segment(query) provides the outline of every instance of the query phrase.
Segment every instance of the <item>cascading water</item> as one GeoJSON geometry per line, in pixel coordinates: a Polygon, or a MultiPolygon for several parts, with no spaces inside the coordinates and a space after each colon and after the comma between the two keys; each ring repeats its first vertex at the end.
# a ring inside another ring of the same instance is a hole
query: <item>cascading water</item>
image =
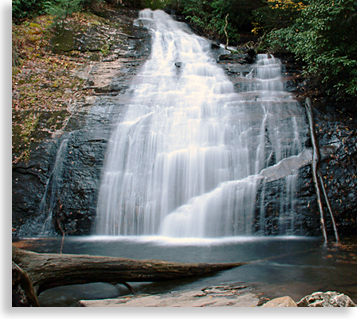
{"type": "MultiPolygon", "coordinates": [[[[120,121],[109,143],[98,200],[96,234],[117,235],[148,235],[157,234],[176,237],[216,237],[254,234],[253,227],[258,184],[266,180],[265,169],[289,157],[298,155],[303,149],[303,137],[306,133],[304,114],[294,99],[285,91],[281,76],[281,64],[276,58],[259,54],[253,72],[242,78],[240,92],[234,92],[234,86],[210,55],[210,42],[194,34],[183,24],[175,21],[163,11],[142,10],[136,23],[150,28],[153,32],[152,54],[133,84],[134,93],[125,115],[120,121]]],[[[285,234],[293,229],[293,209],[295,180],[297,175],[293,174],[286,177],[288,189],[280,195],[281,221],[285,234]]],[[[260,207],[260,232],[264,234],[264,207],[260,207]]]]}

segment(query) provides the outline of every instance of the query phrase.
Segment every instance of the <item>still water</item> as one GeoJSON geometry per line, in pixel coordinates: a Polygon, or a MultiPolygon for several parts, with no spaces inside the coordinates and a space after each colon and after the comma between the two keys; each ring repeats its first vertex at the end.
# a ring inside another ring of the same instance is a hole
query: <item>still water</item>
{"type": "MultiPolygon", "coordinates": [[[[177,239],[162,237],[147,236],[129,237],[105,237],[93,236],[91,237],[67,237],[64,242],[63,253],[111,256],[138,259],[157,259],[181,262],[205,262],[209,263],[255,261],[255,262],[234,269],[223,271],[208,277],[192,279],[178,280],[162,283],[130,283],[138,293],[160,293],[178,290],[199,289],[209,286],[224,284],[243,283],[249,286],[263,297],[270,298],[289,295],[296,301],[306,295],[316,291],[338,291],[348,295],[357,303],[357,239],[348,239],[338,246],[325,246],[321,238],[291,237],[235,237],[215,239],[177,239]]],[[[130,293],[125,286],[102,283],[92,284],[67,286],[50,289],[41,293],[39,299],[42,306],[59,306],[64,307],[75,306],[79,299],[90,299],[113,298],[130,293]]],[[[14,244],[21,248],[38,252],[59,253],[61,245],[61,238],[45,238],[27,239],[13,239],[14,244]]]]}

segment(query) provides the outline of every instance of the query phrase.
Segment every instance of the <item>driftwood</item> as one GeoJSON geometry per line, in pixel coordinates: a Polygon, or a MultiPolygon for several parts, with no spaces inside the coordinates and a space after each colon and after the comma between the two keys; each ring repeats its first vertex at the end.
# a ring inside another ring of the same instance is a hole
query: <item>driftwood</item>
{"type": "Polygon", "coordinates": [[[136,260],[124,258],[83,255],[37,253],[23,250],[13,246],[12,253],[12,259],[27,275],[32,284],[37,295],[46,289],[61,286],[75,284],[81,284],[95,282],[121,283],[130,287],[126,282],[156,282],[208,275],[219,271],[233,268],[246,264],[245,262],[237,263],[187,263],[171,262],[156,260],[136,260]]]}
{"type": "Polygon", "coordinates": [[[323,179],[320,169],[320,154],[316,135],[314,127],[315,126],[314,121],[312,110],[311,100],[307,97],[305,101],[305,106],[308,120],[313,151],[312,168],[313,181],[314,183],[320,215],[321,228],[326,244],[328,241],[328,239],[324,214],[322,202],[322,197],[324,197],[327,206],[330,214],[332,223],[333,225],[336,242],[339,242],[339,238],[337,229],[331,206],[328,198],[323,179]]]}
{"type": "Polygon", "coordinates": [[[12,307],[39,307],[39,303],[37,297],[36,292],[26,272],[21,269],[16,263],[12,262],[12,307]]]}

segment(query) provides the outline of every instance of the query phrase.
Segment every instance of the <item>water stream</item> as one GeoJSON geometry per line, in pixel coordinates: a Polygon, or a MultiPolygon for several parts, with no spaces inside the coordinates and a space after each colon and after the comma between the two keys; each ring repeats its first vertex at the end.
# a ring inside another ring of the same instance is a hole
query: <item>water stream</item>
{"type": "MultiPolygon", "coordinates": [[[[213,237],[251,235],[258,231],[253,226],[258,185],[264,181],[262,171],[290,157],[299,155],[303,151],[307,130],[303,109],[298,104],[284,89],[280,61],[272,56],[260,54],[251,72],[242,78],[243,85],[237,90],[211,55],[210,42],[192,33],[185,24],[177,22],[164,12],[146,9],[141,12],[136,24],[149,28],[153,34],[151,57],[145,64],[133,84],[133,96],[126,113],[119,121],[109,143],[104,167],[97,208],[96,234],[115,235],[161,235],[175,237],[213,237]]],[[[292,234],[294,229],[294,198],[297,173],[293,172],[284,177],[286,186],[278,197],[280,234],[292,234]]],[[[258,234],[265,234],[265,208],[261,207],[258,234]]]]}
{"type": "Polygon", "coordinates": [[[62,182],[63,164],[68,144],[68,139],[63,139],[61,143],[57,152],[53,170],[49,179],[46,185],[45,192],[42,198],[39,209],[41,213],[47,212],[47,217],[42,227],[40,236],[52,234],[53,228],[53,211],[57,194],[59,187],[62,182]],[[50,196],[48,196],[48,192],[50,192],[50,196]]]}

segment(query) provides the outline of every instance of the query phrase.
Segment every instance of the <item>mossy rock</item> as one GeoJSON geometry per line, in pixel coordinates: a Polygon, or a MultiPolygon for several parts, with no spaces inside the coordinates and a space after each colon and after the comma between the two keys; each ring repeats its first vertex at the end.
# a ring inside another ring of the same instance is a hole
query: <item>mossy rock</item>
{"type": "Polygon", "coordinates": [[[65,29],[61,31],[57,32],[50,42],[52,46],[52,51],[57,54],[61,54],[66,53],[73,51],[79,51],[83,52],[90,51],[99,51],[105,53],[109,50],[110,46],[108,42],[108,37],[99,32],[96,27],[90,27],[84,31],[77,31],[65,29]]]}

